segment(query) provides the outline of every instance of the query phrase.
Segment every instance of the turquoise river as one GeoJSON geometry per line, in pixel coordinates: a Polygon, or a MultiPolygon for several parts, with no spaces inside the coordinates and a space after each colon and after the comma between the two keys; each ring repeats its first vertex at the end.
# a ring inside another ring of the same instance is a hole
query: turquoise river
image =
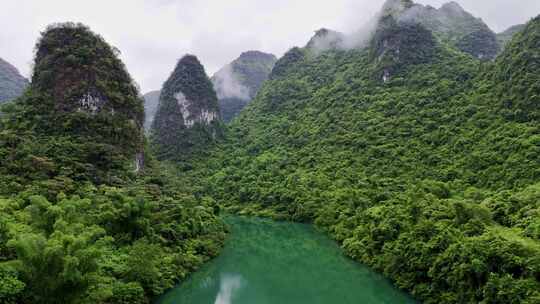
{"type": "Polygon", "coordinates": [[[278,222],[257,218],[227,217],[227,222],[231,226],[232,232],[221,255],[208,263],[186,281],[159,298],[157,304],[337,304],[416,303],[410,296],[392,286],[388,280],[368,268],[345,257],[341,249],[323,233],[317,231],[311,225],[285,222],[278,222]]]}

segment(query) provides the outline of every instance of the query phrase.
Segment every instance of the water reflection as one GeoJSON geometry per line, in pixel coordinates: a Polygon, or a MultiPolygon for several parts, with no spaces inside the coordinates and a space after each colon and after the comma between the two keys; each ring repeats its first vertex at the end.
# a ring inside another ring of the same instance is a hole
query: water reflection
{"type": "Polygon", "coordinates": [[[215,301],[214,304],[232,304],[232,297],[236,290],[242,287],[242,277],[239,275],[224,274],[221,278],[220,283],[220,289],[215,301]]]}

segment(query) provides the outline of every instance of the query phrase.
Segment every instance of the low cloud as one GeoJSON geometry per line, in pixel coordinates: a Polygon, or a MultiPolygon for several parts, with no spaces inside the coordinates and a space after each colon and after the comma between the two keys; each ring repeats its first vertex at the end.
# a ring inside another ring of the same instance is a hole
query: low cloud
{"type": "Polygon", "coordinates": [[[227,65],[215,74],[212,80],[219,99],[230,98],[236,98],[244,100],[250,100],[249,89],[243,85],[235,75],[231,65],[227,65]]]}
{"type": "MultiPolygon", "coordinates": [[[[197,55],[210,75],[245,51],[255,49],[274,54],[279,57],[291,47],[305,45],[316,29],[327,28],[346,33],[353,33],[371,20],[383,4],[384,0],[337,0],[333,1],[299,0],[254,1],[250,0],[120,0],[116,1],[104,0],[83,1],[61,0],[48,1],[36,0],[7,0],[2,2],[0,13],[0,56],[18,67],[25,76],[30,76],[33,48],[40,33],[49,23],[69,21],[85,23],[122,52],[121,58],[125,61],[129,71],[145,92],[160,88],[173,69],[177,61],[183,54],[190,53],[197,55]]],[[[540,13],[540,0],[457,0],[461,5],[476,16],[481,17],[496,31],[501,31],[514,24],[526,22],[530,18],[540,13]]],[[[447,0],[418,0],[417,2],[438,7],[447,0]]],[[[360,41],[365,31],[348,36],[360,41]]]]}

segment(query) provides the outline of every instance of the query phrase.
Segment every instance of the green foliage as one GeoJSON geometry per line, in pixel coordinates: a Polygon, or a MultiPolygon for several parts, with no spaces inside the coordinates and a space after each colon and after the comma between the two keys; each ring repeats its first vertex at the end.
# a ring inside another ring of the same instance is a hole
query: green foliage
{"type": "Polygon", "coordinates": [[[396,22],[391,16],[387,16],[379,21],[379,25],[372,39],[371,46],[371,50],[373,59],[379,62],[380,70],[387,76],[392,75],[400,71],[404,67],[414,64],[425,63],[431,61],[435,52],[435,40],[431,32],[421,25],[414,23],[408,23],[396,22]]]}
{"type": "Polygon", "coordinates": [[[138,91],[114,50],[100,38],[83,25],[61,24],[47,29],[37,46],[36,63],[32,84],[23,96],[2,108],[5,115],[0,116],[0,303],[149,303],[151,299],[172,287],[207,260],[216,255],[223,244],[226,228],[214,211],[218,209],[213,201],[193,196],[194,191],[183,185],[147,152],[144,170],[135,173],[132,163],[135,153],[145,153],[142,129],[143,110],[138,91]]]}
{"type": "Polygon", "coordinates": [[[65,303],[84,303],[93,299],[97,302],[122,303],[129,300],[144,303],[151,297],[159,295],[170,288],[205,261],[216,255],[224,240],[224,225],[213,213],[214,207],[178,192],[162,193],[151,193],[148,189],[154,189],[156,185],[142,182],[121,188],[102,186],[97,188],[91,184],[77,189],[77,194],[67,195],[61,194],[53,200],[26,192],[10,199],[1,201],[2,243],[2,258],[10,260],[13,271],[1,274],[7,276],[5,284],[23,286],[14,297],[6,290],[0,297],[13,297],[27,303],[57,303],[57,299],[62,298],[65,303]],[[103,287],[110,291],[105,294],[103,287]]]}
{"type": "Polygon", "coordinates": [[[167,159],[181,161],[201,151],[210,144],[221,134],[222,125],[219,118],[218,100],[212,84],[206,74],[203,67],[195,56],[187,55],[180,59],[175,69],[164,85],[161,91],[159,106],[152,125],[151,134],[151,140],[157,157],[161,160],[167,159]]]}
{"type": "Polygon", "coordinates": [[[99,238],[102,233],[99,229],[89,229],[81,225],[79,229],[70,227],[74,232],[56,231],[47,238],[40,234],[21,234],[9,244],[15,248],[20,276],[30,292],[29,301],[37,303],[56,303],[58,299],[62,298],[69,303],[82,296],[86,290],[92,277],[97,275],[97,260],[99,252],[95,247],[89,246],[91,242],[99,238]]]}
{"type": "Polygon", "coordinates": [[[145,304],[144,297],[144,291],[140,284],[134,282],[126,283],[119,282],[114,285],[113,294],[111,301],[112,303],[125,304],[145,304]]]}
{"type": "Polygon", "coordinates": [[[479,30],[469,33],[463,37],[456,43],[456,47],[462,51],[466,53],[470,54],[480,59],[491,59],[496,57],[500,50],[500,47],[495,34],[488,28],[483,29],[479,30]]]}
{"type": "Polygon", "coordinates": [[[257,97],[229,127],[227,137],[203,164],[195,164],[194,181],[204,186],[198,191],[226,204],[230,211],[301,221],[311,221],[331,234],[351,257],[381,271],[399,286],[426,303],[535,303],[540,298],[538,220],[538,191],[540,154],[537,97],[540,91],[535,82],[537,72],[539,20],[535,19],[509,45],[496,62],[482,62],[445,43],[436,43],[430,33],[418,26],[401,27],[393,22],[380,29],[369,48],[358,50],[329,50],[316,56],[305,56],[301,48],[293,51],[276,63],[277,75],[264,85],[257,97]],[[393,65],[397,67],[386,82],[372,76],[393,65]],[[506,106],[506,100],[514,101],[511,107],[506,106]]]}
{"type": "Polygon", "coordinates": [[[42,134],[53,135],[61,135],[66,134],[82,136],[118,147],[118,152],[132,155],[141,150],[143,143],[142,126],[144,118],[143,104],[136,87],[124,65],[118,58],[118,51],[109,46],[100,36],[93,33],[85,26],[80,24],[65,23],[50,26],[45,30],[36,46],[36,57],[30,90],[20,102],[26,109],[21,115],[19,123],[42,134]]]}
{"type": "Polygon", "coordinates": [[[414,4],[410,1],[406,1],[406,7],[410,9],[393,14],[395,18],[404,21],[411,21],[420,24],[432,32],[439,39],[446,44],[456,48],[461,51],[481,60],[491,60],[497,56],[501,49],[495,34],[481,19],[474,16],[467,12],[456,2],[452,1],[445,4],[438,9],[429,6],[425,6],[418,4],[414,4]]]}
{"type": "Polygon", "coordinates": [[[302,61],[305,55],[303,51],[299,47],[294,47],[287,52],[276,62],[274,67],[269,77],[271,79],[275,79],[279,77],[284,76],[291,67],[295,64],[302,61]]]}
{"type": "Polygon", "coordinates": [[[26,285],[18,279],[18,274],[14,268],[5,263],[0,265],[0,303],[13,304],[18,303],[17,300],[24,289],[26,285]]]}
{"type": "Polygon", "coordinates": [[[503,32],[497,34],[497,40],[502,49],[504,49],[509,42],[511,41],[515,34],[516,34],[520,32],[525,29],[525,24],[518,24],[520,25],[516,25],[512,26],[503,32]]]}
{"type": "Polygon", "coordinates": [[[531,122],[538,121],[540,113],[540,76],[538,72],[540,68],[540,59],[538,55],[538,50],[540,47],[540,17],[537,17],[526,25],[524,30],[514,36],[511,42],[508,43],[504,52],[498,57],[496,66],[492,72],[493,80],[500,84],[497,88],[500,97],[503,115],[509,119],[513,119],[522,122],[528,121],[531,122]]]}

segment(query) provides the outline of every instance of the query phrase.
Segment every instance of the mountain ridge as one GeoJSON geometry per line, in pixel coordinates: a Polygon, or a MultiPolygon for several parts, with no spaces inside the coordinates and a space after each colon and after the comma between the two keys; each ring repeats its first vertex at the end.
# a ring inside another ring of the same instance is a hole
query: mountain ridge
{"type": "Polygon", "coordinates": [[[17,68],[1,58],[0,59],[0,104],[14,99],[20,96],[29,83],[27,79],[22,76],[17,69],[17,68]]]}
{"type": "MultiPolygon", "coordinates": [[[[204,183],[209,183],[203,192],[224,204],[233,212],[314,223],[338,241],[349,256],[380,271],[398,286],[426,303],[465,303],[470,302],[533,303],[539,296],[540,284],[535,276],[540,267],[535,258],[540,252],[538,222],[539,206],[534,199],[539,193],[540,172],[535,164],[540,162],[537,137],[538,131],[537,82],[540,18],[533,19],[524,31],[516,35],[508,46],[494,61],[486,61],[459,50],[457,45],[445,41],[421,24],[401,22],[389,14],[380,24],[368,47],[351,49],[331,48],[315,55],[306,48],[293,48],[278,60],[268,81],[251,104],[230,125],[227,140],[215,148],[209,160],[200,165],[204,183]]],[[[444,9],[458,9],[454,4],[444,9]]]]}
{"type": "Polygon", "coordinates": [[[267,79],[277,59],[274,55],[258,51],[247,51],[242,53],[239,57],[216,72],[211,79],[218,96],[220,108],[224,122],[228,122],[234,118],[256,95],[262,85],[267,79]]]}

